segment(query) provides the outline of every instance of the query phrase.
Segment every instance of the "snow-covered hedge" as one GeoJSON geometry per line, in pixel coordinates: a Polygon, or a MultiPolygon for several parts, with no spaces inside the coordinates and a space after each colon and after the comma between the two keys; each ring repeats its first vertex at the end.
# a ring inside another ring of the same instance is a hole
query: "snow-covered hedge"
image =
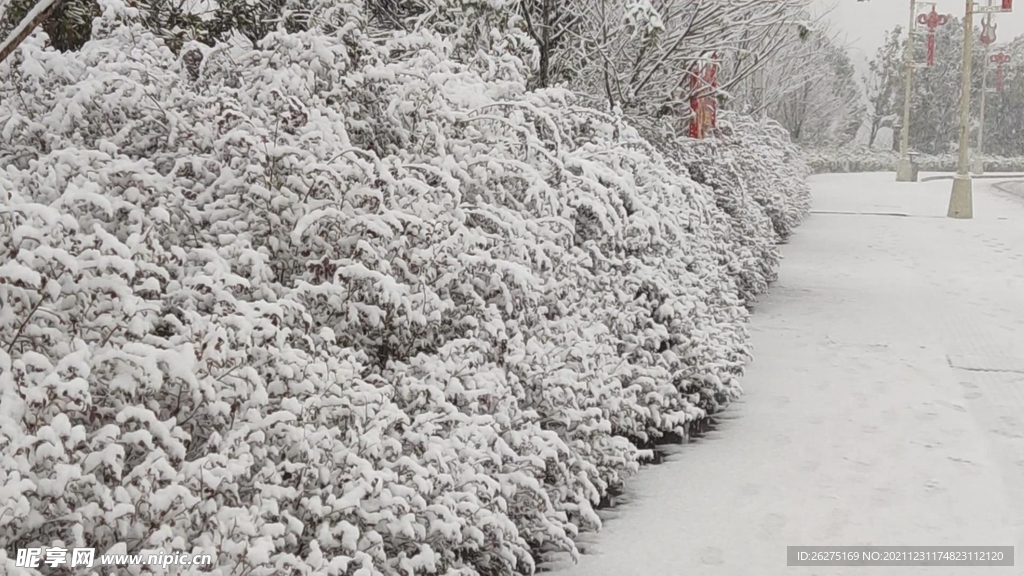
{"type": "MultiPolygon", "coordinates": [[[[775,248],[807,210],[803,165],[783,134],[739,120],[721,143],[683,144],[666,156],[617,118],[577,106],[563,90],[526,91],[519,60],[481,54],[468,65],[451,61],[447,41],[425,32],[371,40],[352,14],[335,34],[274,34],[258,49],[188,47],[178,58],[140,27],[112,27],[78,52],[56,53],[35,36],[0,73],[0,436],[0,565],[7,574],[39,574],[16,566],[8,551],[31,546],[92,547],[143,554],[155,549],[214,554],[217,574],[275,575],[528,574],[543,550],[574,551],[577,530],[599,526],[592,505],[639,467],[638,443],[685,428],[732,397],[749,351],[744,304],[774,278],[775,248]]],[[[159,572],[156,567],[119,567],[125,573],[159,572]]]]}
{"type": "MultiPolygon", "coordinates": [[[[899,152],[862,148],[851,148],[834,150],[804,150],[804,156],[807,164],[814,173],[837,173],[894,171],[899,157],[899,152]]],[[[916,158],[921,171],[942,172],[956,172],[957,155],[952,153],[941,155],[921,155],[916,158]]],[[[992,156],[985,156],[985,171],[990,172],[1024,172],[1024,157],[1011,158],[992,156]]]]}
{"type": "Polygon", "coordinates": [[[666,130],[651,136],[655,141],[671,143],[672,156],[685,167],[693,180],[710,188],[716,204],[728,225],[723,242],[733,243],[728,251],[731,260],[727,266],[734,274],[741,295],[748,303],[766,290],[769,283],[775,280],[779,259],[777,243],[786,241],[794,229],[806,215],[810,206],[810,194],[806,179],[810,172],[803,160],[799,149],[790,143],[788,133],[776,122],[769,120],[758,122],[736,114],[723,113],[716,137],[699,140],[675,138],[666,130]]]}

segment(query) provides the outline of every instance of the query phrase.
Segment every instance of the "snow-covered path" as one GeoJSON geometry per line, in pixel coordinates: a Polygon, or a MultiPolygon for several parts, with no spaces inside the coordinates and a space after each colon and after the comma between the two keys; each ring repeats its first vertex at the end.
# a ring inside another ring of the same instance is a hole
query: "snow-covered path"
{"type": "Polygon", "coordinates": [[[747,396],[726,413],[720,427],[706,438],[677,449],[665,464],[645,468],[629,485],[624,503],[607,514],[603,532],[583,539],[584,556],[578,566],[554,568],[557,576],[767,576],[797,574],[826,576],[884,571],[902,575],[1024,574],[1024,561],[1014,567],[786,568],[787,545],[965,546],[1014,545],[1019,556],[1024,550],[1024,198],[994,190],[994,181],[975,181],[975,219],[963,221],[944,218],[951,181],[898,185],[888,173],[814,177],[814,212],[785,249],[780,280],[758,306],[752,324],[756,356],[744,381],[747,396]]]}

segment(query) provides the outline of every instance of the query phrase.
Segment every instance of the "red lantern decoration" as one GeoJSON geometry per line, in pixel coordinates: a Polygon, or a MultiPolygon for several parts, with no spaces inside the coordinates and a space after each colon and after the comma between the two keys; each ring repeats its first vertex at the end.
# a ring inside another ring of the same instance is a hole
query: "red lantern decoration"
{"type": "Polygon", "coordinates": [[[1003,87],[1003,66],[1011,60],[1010,55],[1001,52],[990,56],[990,61],[996,64],[996,87],[997,91],[1002,91],[1003,87]]]}
{"type": "Polygon", "coordinates": [[[931,67],[934,63],[935,45],[935,29],[939,26],[947,25],[949,17],[943,14],[938,14],[933,5],[931,13],[925,14],[921,14],[917,16],[917,23],[928,27],[927,42],[927,65],[931,67]]]}
{"type": "Polygon", "coordinates": [[[1007,11],[1012,11],[1012,1],[1014,0],[1002,0],[1002,4],[1001,6],[1002,10],[1007,11]]]}

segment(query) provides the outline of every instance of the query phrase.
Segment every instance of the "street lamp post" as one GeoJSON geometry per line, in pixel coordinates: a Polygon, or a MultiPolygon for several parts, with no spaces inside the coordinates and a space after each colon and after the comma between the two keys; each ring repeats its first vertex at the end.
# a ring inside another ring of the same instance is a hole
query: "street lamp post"
{"type": "Polygon", "coordinates": [[[980,106],[978,139],[977,148],[974,155],[973,170],[974,174],[981,175],[984,173],[984,162],[982,157],[983,153],[985,121],[985,113],[987,93],[987,75],[988,71],[987,64],[989,60],[989,52],[991,44],[996,40],[996,25],[992,23],[992,15],[988,14],[982,21],[982,29],[980,41],[985,47],[983,60],[982,87],[980,98],[980,106]]]}
{"type": "Polygon", "coordinates": [[[992,0],[984,7],[975,7],[974,0],[965,0],[964,38],[960,110],[959,149],[957,172],[954,178],[947,214],[949,218],[969,219],[973,217],[973,191],[972,182],[968,169],[970,152],[969,147],[969,138],[970,128],[969,124],[973,28],[973,14],[977,12],[984,13],[1011,12],[1013,0],[998,0],[999,6],[994,6],[992,0]]]}
{"type": "MultiPolygon", "coordinates": [[[[979,124],[977,142],[977,148],[974,152],[974,158],[972,170],[975,175],[984,175],[984,169],[983,151],[984,141],[985,115],[987,84],[987,68],[984,63],[987,60],[983,60],[983,66],[985,69],[983,74],[980,101],[979,124]]],[[[986,49],[985,53],[987,58],[988,51],[986,49]]]]}
{"type": "Polygon", "coordinates": [[[913,170],[909,154],[909,138],[912,85],[912,80],[915,66],[913,60],[913,34],[916,16],[916,0],[910,0],[910,14],[907,39],[904,58],[905,74],[905,96],[902,126],[900,132],[900,158],[897,165],[896,181],[901,182],[908,182],[913,181],[913,170]]]}
{"type": "Polygon", "coordinates": [[[973,33],[973,15],[974,11],[973,0],[965,0],[965,7],[962,76],[960,107],[959,148],[957,172],[954,178],[947,214],[949,218],[969,219],[973,217],[973,190],[971,177],[968,171],[969,155],[971,76],[973,33]]]}

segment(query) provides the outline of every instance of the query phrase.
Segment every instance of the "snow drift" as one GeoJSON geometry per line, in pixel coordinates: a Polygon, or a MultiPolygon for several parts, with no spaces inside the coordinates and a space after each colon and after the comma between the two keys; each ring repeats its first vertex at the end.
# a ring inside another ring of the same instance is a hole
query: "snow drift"
{"type": "MultiPolygon", "coordinates": [[[[706,416],[738,392],[737,379],[749,354],[745,305],[774,278],[775,248],[805,214],[808,192],[796,151],[776,128],[733,117],[731,133],[712,143],[678,143],[662,153],[622,120],[578,105],[561,90],[528,91],[517,59],[480,53],[468,64],[453,61],[447,41],[426,31],[371,40],[353,16],[334,33],[273,34],[257,49],[190,46],[178,58],[149,33],[132,26],[111,26],[78,52],[58,53],[34,36],[0,72],[0,167],[0,537],[11,549],[36,546],[92,547],[143,554],[156,549],[214,554],[218,574],[529,574],[542,551],[574,551],[577,531],[600,525],[592,506],[639,467],[642,444],[706,416]]],[[[39,572],[19,568],[0,551],[0,563],[9,574],[39,572]]]]}

